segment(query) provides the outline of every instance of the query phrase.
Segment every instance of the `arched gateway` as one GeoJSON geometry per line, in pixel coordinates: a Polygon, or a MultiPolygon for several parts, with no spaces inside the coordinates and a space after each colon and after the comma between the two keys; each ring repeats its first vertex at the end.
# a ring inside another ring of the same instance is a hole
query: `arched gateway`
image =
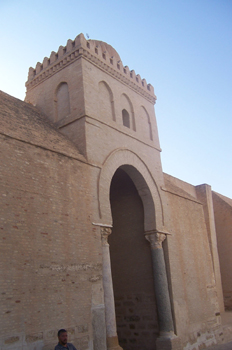
{"type": "Polygon", "coordinates": [[[103,282],[105,299],[106,315],[107,343],[108,349],[119,349],[118,340],[123,349],[138,349],[141,344],[146,345],[149,350],[155,349],[155,343],[160,332],[157,344],[159,349],[159,340],[175,338],[171,310],[163,251],[161,242],[167,237],[164,228],[164,217],[162,201],[157,184],[146,164],[132,151],[125,149],[117,149],[107,157],[100,172],[98,180],[98,196],[99,214],[102,224],[103,268],[103,282]],[[148,240],[151,245],[151,253],[148,245],[148,240]],[[136,258],[136,252],[140,253],[136,258]],[[109,241],[107,237],[111,234],[109,241]]]}
{"type": "Polygon", "coordinates": [[[123,169],[130,177],[134,183],[141,198],[143,203],[145,219],[144,220],[144,226],[145,232],[159,229],[160,231],[164,231],[164,217],[161,196],[157,185],[148,168],[141,158],[132,151],[125,149],[117,149],[110,154],[106,159],[101,170],[98,181],[99,214],[102,221],[110,225],[112,224],[112,217],[109,194],[111,182],[114,174],[118,168],[123,169]]]}

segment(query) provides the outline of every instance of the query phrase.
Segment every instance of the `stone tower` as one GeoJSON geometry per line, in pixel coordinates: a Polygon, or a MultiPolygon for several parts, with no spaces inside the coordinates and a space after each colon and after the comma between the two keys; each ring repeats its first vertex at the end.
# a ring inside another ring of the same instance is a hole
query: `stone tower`
{"type": "MultiPolygon", "coordinates": [[[[130,187],[134,187],[141,202],[141,232],[137,234],[142,240],[145,251],[150,243],[152,253],[149,260],[153,262],[153,273],[151,263],[148,271],[137,267],[138,274],[141,281],[147,273],[150,277],[146,300],[150,300],[155,279],[155,290],[159,320],[157,331],[161,334],[157,344],[157,349],[167,343],[167,349],[177,348],[177,339],[174,335],[174,331],[162,245],[162,241],[166,238],[169,218],[164,188],[164,181],[160,157],[160,148],[154,108],[156,98],[153,87],[132,70],[122,64],[120,57],[113,47],[103,42],[94,40],[86,40],[81,33],[74,41],[68,40],[66,47],[60,46],[58,53],[52,52],[49,58],[45,57],[42,64],[38,62],[35,69],[30,68],[28,79],[26,84],[27,90],[25,101],[36,106],[54,125],[58,130],[73,142],[84,157],[87,164],[91,165],[89,172],[91,188],[86,190],[92,192],[92,212],[85,214],[90,216],[93,225],[100,227],[102,240],[104,301],[106,325],[107,349],[119,349],[115,319],[114,298],[124,290],[125,295],[130,294],[131,298],[136,297],[132,289],[128,291],[120,282],[118,266],[120,266],[116,248],[109,253],[108,236],[112,232],[111,236],[117,237],[126,225],[121,214],[113,218],[110,199],[116,196],[118,191],[111,188],[113,183],[116,189],[120,178],[125,184],[127,180],[130,187]],[[110,260],[111,255],[115,285],[120,285],[120,291],[115,289],[113,294],[110,260]],[[154,275],[162,270],[162,278],[158,280],[154,275]]],[[[135,210],[131,216],[132,222],[127,231],[130,239],[137,228],[136,219],[137,215],[135,210]]],[[[150,348],[156,339],[152,330],[149,335],[150,348]]],[[[98,307],[96,312],[98,322],[93,323],[98,325],[102,322],[98,307]]],[[[141,310],[145,308],[153,310],[148,304],[142,304],[141,310]]],[[[144,293],[146,280],[139,288],[144,293]]],[[[112,241],[112,245],[116,247],[118,243],[112,241]]],[[[125,335],[121,335],[121,346],[125,335]]],[[[133,256],[133,244],[130,255],[133,256]]],[[[154,316],[146,315],[147,319],[154,316]]],[[[145,259],[149,256],[145,252],[145,259]]],[[[95,329],[95,334],[100,333],[95,329]]],[[[129,206],[133,206],[133,200],[129,206]]]]}
{"type": "Polygon", "coordinates": [[[110,139],[110,143],[114,143],[111,134],[115,134],[114,139],[120,134],[128,135],[130,139],[136,140],[160,151],[153,105],[156,100],[153,87],[148,84],[126,66],[124,67],[118,54],[111,46],[101,41],[86,40],[81,33],[74,41],[68,40],[66,47],[60,46],[58,53],[52,52],[49,58],[45,57],[42,64],[38,62],[35,69],[30,68],[28,79],[26,84],[27,90],[25,101],[37,106],[61,132],[68,136],[78,147],[79,151],[89,159],[101,161],[98,147],[105,146],[113,148],[106,139],[110,139]],[[94,144],[100,140],[103,144],[94,144]]]}

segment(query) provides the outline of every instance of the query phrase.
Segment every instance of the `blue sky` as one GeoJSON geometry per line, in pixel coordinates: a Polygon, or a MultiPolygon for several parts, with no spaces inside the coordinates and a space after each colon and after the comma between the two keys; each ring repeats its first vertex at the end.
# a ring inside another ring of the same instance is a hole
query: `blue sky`
{"type": "Polygon", "coordinates": [[[25,96],[25,84],[29,66],[35,67],[38,61],[42,62],[45,56],[50,56],[51,51],[57,51],[60,45],[66,45],[67,39],[73,39],[80,33],[88,34],[90,38],[105,41],[114,47],[121,57],[123,63],[153,85],[157,96],[157,102],[155,107],[162,151],[162,162],[164,171],[194,185],[208,183],[215,191],[232,198],[232,135],[232,0],[191,0],[115,1],[91,0],[79,1],[41,0],[36,2],[27,0],[0,0],[1,21],[0,26],[0,89],[23,100],[25,96]]]}

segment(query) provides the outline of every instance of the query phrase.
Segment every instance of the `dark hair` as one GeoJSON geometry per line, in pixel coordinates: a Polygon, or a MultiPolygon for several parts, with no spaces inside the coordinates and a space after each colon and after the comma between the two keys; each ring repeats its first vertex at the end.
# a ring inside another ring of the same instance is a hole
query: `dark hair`
{"type": "Polygon", "coordinates": [[[58,337],[59,337],[61,333],[66,333],[68,332],[64,329],[60,329],[58,332],[58,337]]]}

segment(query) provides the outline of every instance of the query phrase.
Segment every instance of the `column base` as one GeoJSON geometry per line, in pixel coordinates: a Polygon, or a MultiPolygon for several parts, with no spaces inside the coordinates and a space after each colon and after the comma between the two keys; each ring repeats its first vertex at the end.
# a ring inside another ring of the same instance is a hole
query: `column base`
{"type": "Polygon", "coordinates": [[[120,346],[118,342],[118,336],[113,336],[115,337],[107,337],[107,350],[123,350],[120,346]]]}
{"type": "Polygon", "coordinates": [[[182,347],[181,339],[175,335],[171,335],[169,336],[160,336],[156,341],[156,350],[180,350],[184,349],[182,347]]]}

